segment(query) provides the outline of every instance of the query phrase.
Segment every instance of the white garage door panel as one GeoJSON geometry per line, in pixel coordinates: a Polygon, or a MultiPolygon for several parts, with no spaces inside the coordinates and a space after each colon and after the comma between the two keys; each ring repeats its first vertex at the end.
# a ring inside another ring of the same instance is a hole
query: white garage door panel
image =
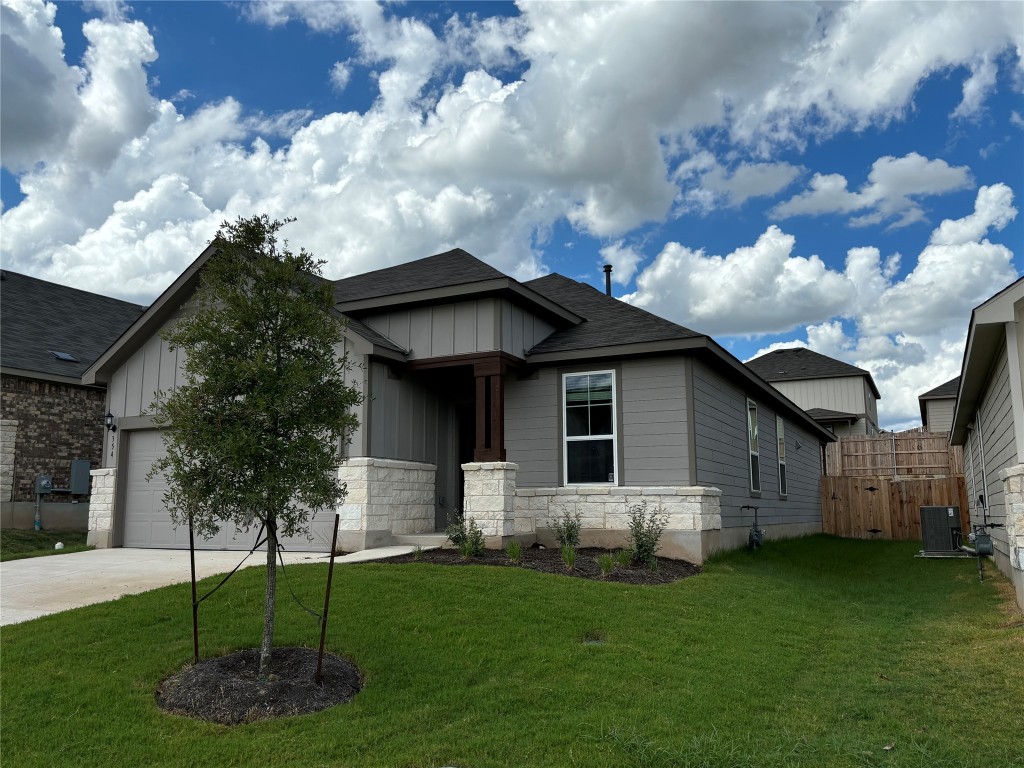
{"type": "MultiPolygon", "coordinates": [[[[149,430],[122,433],[128,440],[128,458],[126,470],[124,547],[188,549],[188,526],[174,527],[162,499],[168,486],[162,474],[148,481],[146,477],[154,462],[165,455],[163,443],[159,430],[149,430]]],[[[329,552],[332,539],[333,512],[322,512],[314,516],[311,527],[312,541],[302,535],[283,539],[280,544],[287,551],[329,552]]],[[[249,550],[255,542],[259,528],[258,524],[248,531],[226,527],[208,541],[196,536],[195,545],[197,549],[249,550]]]]}

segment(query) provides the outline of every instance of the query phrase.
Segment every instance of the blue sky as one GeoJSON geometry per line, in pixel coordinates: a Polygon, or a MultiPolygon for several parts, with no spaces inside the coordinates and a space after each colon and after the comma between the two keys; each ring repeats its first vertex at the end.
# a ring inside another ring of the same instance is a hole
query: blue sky
{"type": "Polygon", "coordinates": [[[153,300],[196,255],[224,219],[261,212],[297,218],[287,236],[327,261],[325,274],[336,278],[461,247],[522,280],[555,271],[601,286],[601,263],[615,264],[615,295],[717,339],[743,360],[775,345],[803,344],[870,370],[881,389],[880,421],[890,429],[917,422],[916,395],[958,374],[970,309],[1024,271],[1024,218],[1016,213],[1024,188],[1024,6],[1019,3],[824,4],[802,3],[505,4],[493,3],[60,3],[2,0],[2,260],[5,268],[144,303],[153,300]]]}

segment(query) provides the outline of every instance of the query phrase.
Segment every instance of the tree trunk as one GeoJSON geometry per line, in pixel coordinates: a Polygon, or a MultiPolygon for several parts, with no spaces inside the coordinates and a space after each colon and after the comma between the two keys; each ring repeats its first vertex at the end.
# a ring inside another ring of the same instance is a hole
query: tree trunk
{"type": "Polygon", "coordinates": [[[267,524],[267,569],[264,624],[262,640],[260,651],[259,678],[264,681],[267,677],[273,643],[276,597],[276,561],[277,555],[276,520],[270,518],[267,524]]]}

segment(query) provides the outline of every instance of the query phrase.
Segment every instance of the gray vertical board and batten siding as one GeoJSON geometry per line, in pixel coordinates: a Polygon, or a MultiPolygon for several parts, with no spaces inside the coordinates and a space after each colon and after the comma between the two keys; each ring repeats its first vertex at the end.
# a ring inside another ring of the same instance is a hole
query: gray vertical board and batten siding
{"type": "Polygon", "coordinates": [[[414,375],[396,376],[385,363],[374,361],[370,363],[369,390],[370,394],[369,435],[368,455],[372,457],[430,463],[436,463],[438,450],[436,440],[440,420],[447,409],[437,394],[418,383],[414,375]]]}
{"type": "Polygon", "coordinates": [[[691,484],[685,362],[680,356],[619,361],[614,363],[601,362],[564,369],[553,367],[542,368],[526,378],[507,377],[505,388],[505,441],[508,461],[518,463],[517,485],[524,487],[554,487],[563,485],[562,468],[561,384],[563,372],[615,370],[618,420],[619,486],[685,486],[691,484]]]}
{"type": "MultiPolygon", "coordinates": [[[[977,497],[984,492],[987,501],[989,522],[1004,524],[1006,516],[1003,483],[998,476],[1000,470],[1017,464],[1019,460],[1016,448],[1007,350],[1003,345],[973,419],[975,426],[968,435],[965,460],[967,475],[967,488],[972,521],[976,523],[982,522],[982,510],[977,497]],[[980,419],[981,429],[977,428],[980,419]]],[[[994,547],[1004,555],[1008,555],[1007,535],[1004,528],[991,529],[994,547]]]]}
{"type": "Polygon", "coordinates": [[[820,445],[818,439],[805,432],[784,415],[787,465],[787,494],[784,498],[779,495],[778,459],[775,417],[777,413],[765,403],[753,398],[757,404],[759,438],[760,496],[751,492],[747,427],[747,394],[699,361],[693,361],[693,386],[696,451],[697,485],[718,487],[722,492],[721,507],[723,527],[746,527],[752,523],[752,511],[739,509],[744,505],[758,506],[760,524],[820,523],[820,445]]]}
{"type": "Polygon", "coordinates": [[[363,316],[363,321],[399,345],[409,350],[409,360],[488,352],[503,351],[521,358],[525,356],[525,352],[555,330],[550,324],[506,299],[496,298],[474,300],[379,312],[363,316]]]}

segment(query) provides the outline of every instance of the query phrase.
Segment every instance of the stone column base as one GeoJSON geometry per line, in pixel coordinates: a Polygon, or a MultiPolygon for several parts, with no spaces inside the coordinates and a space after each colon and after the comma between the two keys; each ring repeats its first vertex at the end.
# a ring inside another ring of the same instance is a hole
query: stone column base
{"type": "MultiPolygon", "coordinates": [[[[999,471],[999,477],[1003,484],[1004,491],[1005,529],[1007,556],[995,558],[997,563],[1014,585],[1018,605],[1024,610],[1024,464],[1018,464],[999,471]]],[[[993,540],[998,538],[998,529],[993,529],[993,540]]]]}
{"type": "Polygon", "coordinates": [[[111,467],[91,470],[91,483],[87,543],[98,548],[108,548],[113,546],[113,529],[114,503],[116,487],[116,468],[111,467]]]}
{"type": "Polygon", "coordinates": [[[434,529],[434,511],[436,466],[431,464],[367,457],[355,457],[347,460],[339,469],[339,478],[348,486],[345,501],[337,510],[340,515],[339,534],[339,545],[346,552],[391,545],[393,534],[433,533],[434,529]]]}
{"type": "Polygon", "coordinates": [[[466,519],[472,517],[484,535],[489,548],[502,548],[516,533],[515,504],[517,464],[509,462],[472,462],[461,465],[465,475],[464,504],[463,514],[466,519]]]}

